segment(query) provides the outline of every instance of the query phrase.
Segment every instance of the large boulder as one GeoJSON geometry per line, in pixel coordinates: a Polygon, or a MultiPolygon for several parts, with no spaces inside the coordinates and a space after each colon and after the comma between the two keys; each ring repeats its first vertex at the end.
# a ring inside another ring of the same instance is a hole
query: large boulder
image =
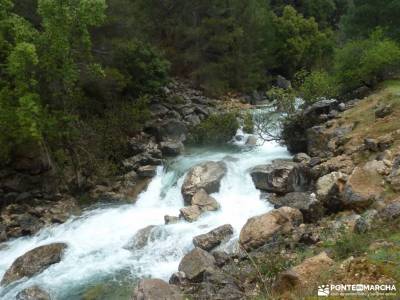
{"type": "Polygon", "coordinates": [[[215,260],[213,256],[204,250],[199,248],[195,248],[183,257],[179,265],[178,270],[185,273],[187,279],[191,281],[199,281],[205,271],[215,269],[215,260]]]}
{"type": "Polygon", "coordinates": [[[24,289],[17,294],[16,299],[17,300],[50,300],[51,298],[49,294],[45,291],[40,288],[41,287],[35,286],[34,286],[24,289]]]}
{"type": "Polygon", "coordinates": [[[193,238],[193,244],[197,247],[207,251],[209,251],[220,245],[223,241],[229,239],[230,237],[233,233],[233,228],[231,225],[227,224],[216,228],[205,234],[202,234],[197,236],[193,238]]]}
{"type": "Polygon", "coordinates": [[[225,163],[221,162],[216,162],[210,161],[202,163],[191,168],[185,178],[181,191],[186,204],[190,205],[193,197],[200,189],[204,189],[208,194],[218,192],[220,185],[221,180],[224,176],[226,174],[227,170],[225,163]]]}
{"type": "Polygon", "coordinates": [[[56,243],[38,247],[31,250],[16,259],[11,266],[5,273],[1,282],[1,285],[7,285],[11,283],[24,277],[31,277],[34,275],[43,271],[51,265],[60,262],[64,251],[68,246],[64,243],[56,243]]]}
{"type": "Polygon", "coordinates": [[[160,279],[143,279],[139,281],[139,282],[134,292],[132,299],[135,300],[182,300],[184,299],[180,293],[179,289],[175,286],[167,283],[160,279]]]}
{"type": "Polygon", "coordinates": [[[263,245],[270,239],[276,235],[289,233],[295,225],[298,225],[303,222],[303,218],[302,214],[298,209],[287,207],[282,207],[259,216],[256,216],[249,219],[240,232],[239,242],[244,249],[249,250],[263,245]]]}
{"type": "Polygon", "coordinates": [[[284,206],[298,209],[302,212],[303,216],[305,222],[310,223],[315,222],[321,218],[324,214],[324,208],[322,202],[317,200],[315,194],[310,192],[293,192],[289,193],[282,197],[272,197],[268,200],[274,205],[275,208],[285,207],[284,206]]]}
{"type": "Polygon", "coordinates": [[[350,176],[344,188],[342,199],[343,206],[346,208],[356,209],[363,209],[367,207],[375,201],[383,192],[382,182],[382,178],[378,172],[373,170],[367,169],[363,167],[356,167],[353,172],[350,176]]]}
{"type": "Polygon", "coordinates": [[[319,178],[316,184],[316,194],[317,198],[321,201],[326,201],[333,188],[341,182],[345,182],[346,180],[346,175],[340,172],[333,172],[319,178]]]}
{"type": "Polygon", "coordinates": [[[296,191],[306,191],[309,189],[311,182],[311,177],[307,166],[289,161],[281,160],[274,160],[272,164],[256,166],[249,171],[256,188],[269,192],[280,194],[284,194],[296,191]]]}
{"type": "Polygon", "coordinates": [[[324,251],[318,255],[305,260],[300,264],[287,271],[285,271],[279,274],[278,277],[273,286],[273,293],[280,294],[294,292],[297,290],[304,290],[313,286],[318,279],[324,272],[328,271],[330,267],[335,263],[324,251]]]}

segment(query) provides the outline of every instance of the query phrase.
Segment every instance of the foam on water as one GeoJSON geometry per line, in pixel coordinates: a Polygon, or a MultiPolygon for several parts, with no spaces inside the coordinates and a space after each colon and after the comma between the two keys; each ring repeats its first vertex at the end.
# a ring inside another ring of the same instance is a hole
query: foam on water
{"type": "Polygon", "coordinates": [[[286,150],[275,143],[266,143],[261,146],[246,150],[230,151],[195,150],[170,162],[169,166],[165,168],[160,167],[155,178],[151,182],[147,190],[140,195],[136,204],[124,204],[88,210],[79,217],[71,218],[67,223],[44,229],[35,236],[16,239],[7,243],[6,248],[0,251],[0,278],[17,257],[38,246],[56,242],[64,242],[68,244],[68,248],[61,262],[50,267],[42,273],[27,280],[23,280],[7,287],[0,287],[0,299],[14,299],[17,292],[24,288],[36,284],[51,292],[55,299],[80,299],[79,295],[91,282],[99,282],[103,278],[116,277],[123,272],[134,279],[146,276],[168,280],[169,276],[177,270],[179,262],[183,255],[192,249],[192,237],[208,231],[220,225],[230,224],[234,227],[235,233],[229,244],[233,245],[238,236],[241,228],[249,217],[266,212],[271,209],[267,202],[260,200],[260,193],[253,185],[248,169],[256,165],[268,162],[277,158],[288,157],[286,150]],[[180,190],[185,174],[190,167],[201,162],[210,160],[226,162],[228,171],[222,181],[220,191],[213,195],[220,204],[221,210],[204,214],[197,222],[189,223],[183,221],[172,225],[164,225],[164,215],[179,215],[179,209],[183,207],[183,201],[180,190]],[[141,250],[131,251],[125,248],[136,232],[149,225],[159,225],[157,237],[141,250]]]}

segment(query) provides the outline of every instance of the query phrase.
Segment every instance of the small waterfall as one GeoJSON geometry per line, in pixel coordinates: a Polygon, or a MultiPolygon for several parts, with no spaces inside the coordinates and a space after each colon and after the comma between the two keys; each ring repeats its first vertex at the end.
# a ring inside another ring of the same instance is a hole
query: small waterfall
{"type": "MultiPolygon", "coordinates": [[[[88,286],[93,286],[106,280],[135,282],[138,278],[147,277],[161,278],[167,280],[172,273],[176,271],[183,255],[192,249],[192,238],[224,224],[231,224],[235,231],[231,240],[221,247],[227,249],[235,244],[241,228],[250,217],[267,212],[271,207],[268,203],[260,199],[260,193],[253,185],[248,169],[259,164],[266,163],[274,159],[289,157],[286,149],[269,141],[257,147],[237,147],[233,149],[192,149],[189,154],[181,156],[171,161],[167,168],[160,167],[147,190],[140,195],[136,204],[122,204],[88,210],[80,216],[72,218],[66,223],[44,229],[34,236],[21,238],[6,243],[6,248],[0,251],[0,278],[17,257],[38,246],[55,242],[64,242],[68,244],[68,248],[61,262],[50,267],[43,272],[29,279],[18,282],[7,287],[0,287],[0,299],[13,299],[20,289],[36,284],[47,290],[57,299],[79,299],[88,286]],[[220,191],[212,195],[220,204],[220,211],[205,213],[197,222],[189,223],[184,221],[171,225],[164,225],[164,215],[179,215],[179,209],[183,207],[183,200],[180,190],[185,175],[189,168],[201,162],[210,161],[226,161],[228,172],[222,181],[220,191]],[[159,225],[157,237],[142,249],[133,251],[125,248],[137,231],[149,225],[159,225]]],[[[242,142],[236,145],[243,146],[242,142]]]]}

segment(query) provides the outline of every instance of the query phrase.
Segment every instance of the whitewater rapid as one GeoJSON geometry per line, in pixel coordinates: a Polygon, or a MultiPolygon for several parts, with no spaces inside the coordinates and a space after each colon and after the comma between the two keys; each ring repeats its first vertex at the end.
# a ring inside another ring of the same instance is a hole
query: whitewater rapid
{"type": "MultiPolygon", "coordinates": [[[[255,188],[248,171],[251,167],[268,162],[274,159],[290,157],[286,149],[275,143],[268,143],[255,147],[245,147],[241,141],[235,149],[218,150],[208,149],[193,149],[187,154],[170,161],[163,167],[158,168],[156,177],[152,180],[146,191],[141,194],[135,204],[118,204],[89,209],[79,216],[72,218],[65,223],[44,229],[34,236],[21,238],[6,243],[0,251],[0,279],[17,257],[38,246],[56,242],[66,242],[68,247],[61,262],[50,267],[43,272],[29,279],[24,279],[9,286],[0,288],[0,299],[15,299],[15,295],[24,288],[37,285],[50,292],[54,299],[80,299],[89,288],[105,282],[111,282],[115,285],[128,286],[139,278],[150,277],[168,280],[171,274],[176,271],[182,256],[193,248],[192,239],[196,235],[205,233],[223,224],[231,224],[235,231],[232,239],[221,247],[227,250],[235,246],[241,228],[249,218],[266,212],[272,208],[265,200],[260,199],[260,192],[255,188]],[[221,183],[220,192],[211,195],[220,203],[220,211],[205,213],[197,222],[191,223],[181,221],[176,224],[164,225],[164,215],[178,216],[180,208],[184,206],[180,190],[186,173],[189,168],[201,162],[222,160],[226,163],[228,171],[221,183]],[[141,250],[127,250],[126,246],[138,230],[150,225],[161,225],[157,229],[157,237],[141,250]]],[[[107,299],[126,299],[122,295],[107,299]]]]}

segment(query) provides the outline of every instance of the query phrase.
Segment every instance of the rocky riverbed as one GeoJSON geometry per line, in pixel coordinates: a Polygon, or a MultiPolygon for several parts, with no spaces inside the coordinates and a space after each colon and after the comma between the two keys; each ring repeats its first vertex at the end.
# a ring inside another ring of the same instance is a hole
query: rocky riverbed
{"type": "MultiPolygon", "coordinates": [[[[397,235],[400,216],[399,184],[400,180],[400,132],[396,122],[400,109],[389,102],[384,89],[366,98],[345,103],[334,100],[324,100],[299,113],[308,123],[301,129],[303,136],[288,141],[290,149],[305,150],[291,157],[280,145],[269,143],[259,146],[248,146],[244,140],[233,150],[218,151],[203,149],[182,153],[186,122],[194,122],[194,117],[167,121],[160,117],[162,124],[151,127],[139,137],[149,142],[132,142],[143,148],[125,161],[129,182],[155,176],[134,205],[126,204],[86,211],[79,217],[40,233],[35,237],[2,244],[0,264],[2,279],[0,296],[21,298],[39,294],[42,299],[81,299],[106,299],[113,296],[101,286],[109,284],[110,276],[130,282],[122,299],[248,299],[260,297],[290,299],[315,294],[318,285],[333,282],[348,282],[396,284],[398,279],[396,271],[399,261],[395,258],[388,258],[394,267],[385,269],[374,254],[399,249],[400,243],[397,235]],[[157,167],[167,155],[177,157],[169,161],[168,169],[157,167]]],[[[127,196],[120,189],[97,185],[92,192],[97,197],[118,198],[127,196]]],[[[182,107],[180,114],[191,116],[197,111],[201,115],[207,115],[197,105],[182,107]]],[[[158,107],[160,115],[171,114],[171,109],[158,107]]],[[[12,227],[8,225],[3,230],[6,240],[12,227]]]]}

